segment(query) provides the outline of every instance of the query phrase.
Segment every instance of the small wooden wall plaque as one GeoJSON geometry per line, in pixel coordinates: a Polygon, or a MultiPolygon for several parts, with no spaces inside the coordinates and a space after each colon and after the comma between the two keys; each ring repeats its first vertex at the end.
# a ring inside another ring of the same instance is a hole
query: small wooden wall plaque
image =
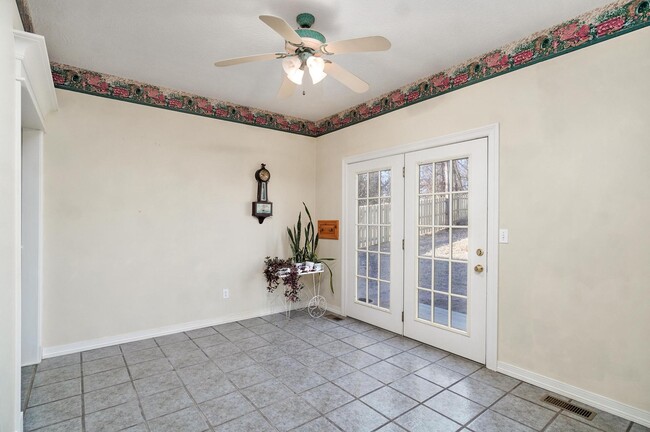
{"type": "Polygon", "coordinates": [[[318,220],[318,229],[319,239],[326,239],[339,240],[339,220],[318,220]]]}

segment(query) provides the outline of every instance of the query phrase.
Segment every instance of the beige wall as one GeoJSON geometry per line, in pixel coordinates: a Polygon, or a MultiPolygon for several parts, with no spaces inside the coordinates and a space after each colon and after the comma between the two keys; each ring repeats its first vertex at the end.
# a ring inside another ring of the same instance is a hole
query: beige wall
{"type": "Polygon", "coordinates": [[[60,111],[49,118],[44,153],[44,348],[201,320],[224,319],[265,313],[282,304],[266,294],[262,273],[264,256],[288,255],[285,226],[293,224],[303,200],[314,208],[315,172],[315,142],[309,138],[64,91],[57,91],[60,111]],[[266,163],[271,173],[269,197],[274,204],[274,216],[261,225],[250,214],[257,184],[253,176],[260,163],[266,163]],[[223,288],[230,289],[230,300],[222,299],[223,288]]]}
{"type": "MultiPolygon", "coordinates": [[[[649,253],[650,239],[647,223],[650,218],[650,155],[648,121],[650,98],[647,76],[650,66],[650,27],[601,44],[445,95],[319,138],[317,164],[317,215],[324,219],[341,219],[341,161],[345,157],[496,123],[500,123],[500,226],[510,229],[510,243],[499,248],[499,360],[611,398],[644,410],[650,410],[650,346],[647,342],[650,329],[649,253]]],[[[323,254],[340,256],[340,244],[323,242],[323,254]]],[[[339,304],[338,292],[332,302],[339,304]]]]}
{"type": "MultiPolygon", "coordinates": [[[[262,260],[265,255],[288,255],[284,227],[293,224],[302,200],[307,200],[317,219],[341,219],[341,160],[346,157],[499,122],[501,126],[500,195],[500,226],[510,228],[510,244],[500,246],[499,360],[649,411],[650,407],[650,375],[644,372],[650,358],[647,341],[650,311],[647,258],[650,241],[645,224],[650,215],[647,113],[650,108],[646,74],[650,67],[650,29],[646,29],[404,109],[315,140],[302,137],[57,90],[61,110],[49,118],[45,147],[44,347],[49,347],[194,321],[264,313],[275,305],[263,291],[262,260]],[[271,169],[270,198],[275,204],[275,216],[261,225],[248,214],[255,191],[253,172],[262,161],[271,169]],[[221,299],[223,287],[231,290],[230,300],[221,299]]],[[[320,256],[340,256],[340,241],[322,241],[320,256]]],[[[335,296],[328,298],[334,306],[340,305],[341,282],[338,274],[335,296]]]]}

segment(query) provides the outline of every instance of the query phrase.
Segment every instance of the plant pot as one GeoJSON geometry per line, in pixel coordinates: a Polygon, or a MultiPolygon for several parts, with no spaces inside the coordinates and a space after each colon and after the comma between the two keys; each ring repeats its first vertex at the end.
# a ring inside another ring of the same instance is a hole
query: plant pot
{"type": "Polygon", "coordinates": [[[314,268],[314,264],[316,263],[309,261],[307,261],[303,264],[305,264],[305,271],[312,271],[314,268]]]}
{"type": "Polygon", "coordinates": [[[314,271],[321,272],[319,271],[323,271],[323,263],[315,263],[314,266],[314,271]]]}
{"type": "Polygon", "coordinates": [[[299,263],[295,263],[294,265],[297,269],[299,272],[304,271],[305,265],[305,263],[303,262],[299,263]]]}

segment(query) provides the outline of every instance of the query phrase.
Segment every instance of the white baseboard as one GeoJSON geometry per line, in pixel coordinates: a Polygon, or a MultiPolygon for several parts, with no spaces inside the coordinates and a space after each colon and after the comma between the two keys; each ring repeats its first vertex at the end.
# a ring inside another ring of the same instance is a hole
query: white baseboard
{"type": "Polygon", "coordinates": [[[621,417],[650,428],[650,411],[646,411],[614,400],[609,398],[569,384],[521,368],[504,362],[498,362],[497,367],[497,371],[504,374],[521,380],[553,392],[588,405],[595,408],[621,417]]]}
{"type": "MultiPolygon", "coordinates": [[[[177,324],[151,329],[94,339],[76,342],[68,344],[43,348],[42,358],[48,358],[85,351],[98,348],[131,342],[181,332],[252,318],[275,313],[285,312],[284,307],[274,307],[263,311],[235,314],[217,318],[177,324]]],[[[301,302],[296,305],[293,305],[293,309],[306,307],[308,302],[301,302]]]]}
{"type": "Polygon", "coordinates": [[[17,416],[16,425],[17,427],[16,432],[23,432],[24,427],[23,426],[23,420],[24,414],[21,410],[17,416]]]}
{"type": "Polygon", "coordinates": [[[327,311],[341,316],[345,316],[343,313],[341,308],[339,307],[328,305],[327,307],[327,311]]]}

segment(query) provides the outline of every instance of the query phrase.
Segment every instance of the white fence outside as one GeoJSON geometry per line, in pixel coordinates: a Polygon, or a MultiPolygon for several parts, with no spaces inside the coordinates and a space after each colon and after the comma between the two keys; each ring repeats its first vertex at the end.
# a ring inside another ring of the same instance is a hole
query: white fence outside
{"type": "MultiPolygon", "coordinates": [[[[453,220],[453,225],[466,225],[468,218],[468,196],[464,194],[452,194],[450,199],[444,196],[439,196],[437,201],[435,196],[421,196],[419,204],[419,218],[418,225],[423,226],[449,226],[453,220]]],[[[359,225],[358,240],[358,249],[378,250],[381,242],[390,242],[390,231],[387,226],[390,222],[391,202],[371,204],[358,207],[358,220],[367,222],[359,225]]]]}

